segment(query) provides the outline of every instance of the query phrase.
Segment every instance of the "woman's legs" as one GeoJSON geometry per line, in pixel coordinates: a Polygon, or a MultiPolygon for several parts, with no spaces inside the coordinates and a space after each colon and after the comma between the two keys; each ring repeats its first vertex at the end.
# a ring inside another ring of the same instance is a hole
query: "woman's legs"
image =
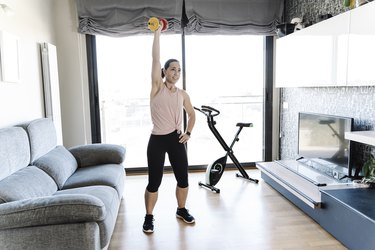
{"type": "Polygon", "coordinates": [[[179,188],[181,187],[176,186],[176,196],[177,200],[178,208],[185,208],[187,198],[188,194],[188,187],[184,188],[179,188]]]}
{"type": "Polygon", "coordinates": [[[144,196],[145,202],[146,213],[145,220],[143,226],[143,231],[146,233],[153,233],[154,229],[153,220],[154,222],[153,211],[155,206],[158,199],[158,189],[161,183],[163,175],[163,171],[165,156],[166,151],[164,150],[162,137],[151,134],[147,149],[148,169],[148,184],[146,188],[144,196]]]}
{"type": "Polygon", "coordinates": [[[176,216],[187,223],[195,223],[194,217],[189,214],[185,207],[188,193],[188,163],[185,145],[178,142],[179,141],[177,132],[166,135],[160,136],[151,135],[147,149],[148,165],[148,184],[144,195],[146,212],[145,221],[143,225],[143,231],[147,233],[152,233],[154,228],[153,223],[153,211],[158,199],[158,189],[162,181],[165,155],[167,151],[177,182],[176,195],[178,206],[176,216]]]}
{"type": "Polygon", "coordinates": [[[178,142],[178,133],[172,142],[172,147],[169,148],[168,153],[169,159],[172,166],[175,177],[177,181],[176,192],[176,196],[177,200],[178,208],[185,208],[187,198],[188,194],[188,163],[186,149],[185,145],[178,142]]]}
{"type": "Polygon", "coordinates": [[[148,184],[146,188],[144,197],[145,199],[146,214],[152,214],[158,198],[158,189],[161,183],[163,175],[163,171],[166,151],[164,149],[161,136],[151,135],[148,146],[147,150],[148,166],[148,184]]]}
{"type": "MultiPolygon", "coordinates": [[[[145,193],[145,198],[146,214],[152,214],[158,198],[158,191],[156,192],[149,192],[146,188],[145,193]]],[[[179,208],[183,208],[185,207],[188,194],[188,187],[184,188],[179,188],[181,187],[176,186],[176,196],[178,207],[179,208]]]]}
{"type": "Polygon", "coordinates": [[[146,214],[150,214],[149,215],[153,214],[153,211],[157,201],[158,197],[158,191],[154,192],[149,192],[146,188],[145,192],[145,196],[144,194],[145,200],[146,214]]]}

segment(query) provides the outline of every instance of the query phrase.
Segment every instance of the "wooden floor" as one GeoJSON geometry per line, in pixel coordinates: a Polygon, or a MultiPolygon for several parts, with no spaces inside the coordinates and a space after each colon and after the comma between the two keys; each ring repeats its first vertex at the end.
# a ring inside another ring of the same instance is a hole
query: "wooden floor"
{"type": "Polygon", "coordinates": [[[260,172],[256,170],[246,170],[251,177],[259,179],[259,183],[255,184],[239,178],[235,177],[235,171],[226,171],[220,181],[216,186],[221,189],[221,193],[217,194],[198,186],[198,181],[204,180],[204,172],[191,173],[189,178],[190,188],[187,207],[196,219],[195,225],[187,225],[175,217],[176,204],[175,195],[175,180],[173,174],[165,174],[162,185],[159,191],[159,199],[154,211],[155,219],[155,232],[148,236],[141,231],[145,213],[143,195],[147,180],[147,175],[128,176],[125,185],[124,195],[109,249],[114,250],[122,249],[131,250],[140,250],[145,249],[154,250],[185,250],[196,249],[211,250],[226,249],[230,250],[251,249],[317,249],[321,250],[328,249],[347,249],[309,217],[273,189],[260,178],[260,172]]]}

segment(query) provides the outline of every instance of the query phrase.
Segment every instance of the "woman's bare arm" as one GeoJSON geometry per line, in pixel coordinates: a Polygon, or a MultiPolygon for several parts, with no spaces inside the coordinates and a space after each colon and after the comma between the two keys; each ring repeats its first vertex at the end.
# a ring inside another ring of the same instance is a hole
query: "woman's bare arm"
{"type": "MultiPolygon", "coordinates": [[[[194,127],[196,118],[195,115],[195,111],[193,106],[191,103],[189,95],[184,91],[183,92],[184,99],[183,104],[184,108],[188,116],[187,128],[186,132],[188,132],[192,133],[192,131],[194,127]]],[[[179,138],[180,138],[179,142],[182,143],[186,143],[189,138],[190,140],[190,135],[186,134],[187,133],[182,133],[179,138]]]]}
{"type": "Polygon", "coordinates": [[[161,76],[160,52],[160,38],[162,26],[161,26],[154,32],[154,36],[152,48],[152,72],[151,74],[152,84],[150,96],[151,98],[155,96],[158,92],[163,84],[163,80],[161,76]]]}

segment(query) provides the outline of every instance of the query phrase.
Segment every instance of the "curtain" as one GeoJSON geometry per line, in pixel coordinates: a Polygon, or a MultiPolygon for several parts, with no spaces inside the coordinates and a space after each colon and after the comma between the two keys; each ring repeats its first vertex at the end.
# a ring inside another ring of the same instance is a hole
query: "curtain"
{"type": "Polygon", "coordinates": [[[275,35],[276,27],[281,21],[284,4],[284,0],[125,0],[76,0],[79,23],[78,29],[80,33],[96,35],[97,34],[112,36],[125,36],[141,34],[150,32],[147,27],[147,22],[150,17],[162,17],[168,20],[169,27],[167,33],[181,33],[181,21],[185,29],[186,34],[244,34],[275,35]]]}
{"type": "Polygon", "coordinates": [[[135,35],[150,32],[147,27],[147,22],[150,17],[161,17],[167,19],[169,27],[168,33],[181,33],[181,21],[183,0],[98,0],[76,0],[78,14],[79,24],[78,30],[80,33],[96,35],[98,34],[117,37],[135,35]]]}
{"type": "Polygon", "coordinates": [[[189,21],[186,30],[186,34],[192,33],[209,34],[246,34],[269,35],[276,35],[276,25],[282,21],[282,17],[284,5],[284,0],[185,0],[186,15],[189,21]]]}

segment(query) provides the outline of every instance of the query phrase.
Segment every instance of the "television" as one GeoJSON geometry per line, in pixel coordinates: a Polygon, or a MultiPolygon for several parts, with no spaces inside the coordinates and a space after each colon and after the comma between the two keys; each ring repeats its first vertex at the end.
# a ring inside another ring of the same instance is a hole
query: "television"
{"type": "Polygon", "coordinates": [[[324,172],[328,175],[337,179],[341,179],[347,177],[352,177],[350,150],[350,141],[345,139],[345,132],[352,131],[353,123],[353,118],[346,117],[312,113],[300,112],[298,122],[298,153],[301,160],[308,165],[319,170],[324,172]]]}

